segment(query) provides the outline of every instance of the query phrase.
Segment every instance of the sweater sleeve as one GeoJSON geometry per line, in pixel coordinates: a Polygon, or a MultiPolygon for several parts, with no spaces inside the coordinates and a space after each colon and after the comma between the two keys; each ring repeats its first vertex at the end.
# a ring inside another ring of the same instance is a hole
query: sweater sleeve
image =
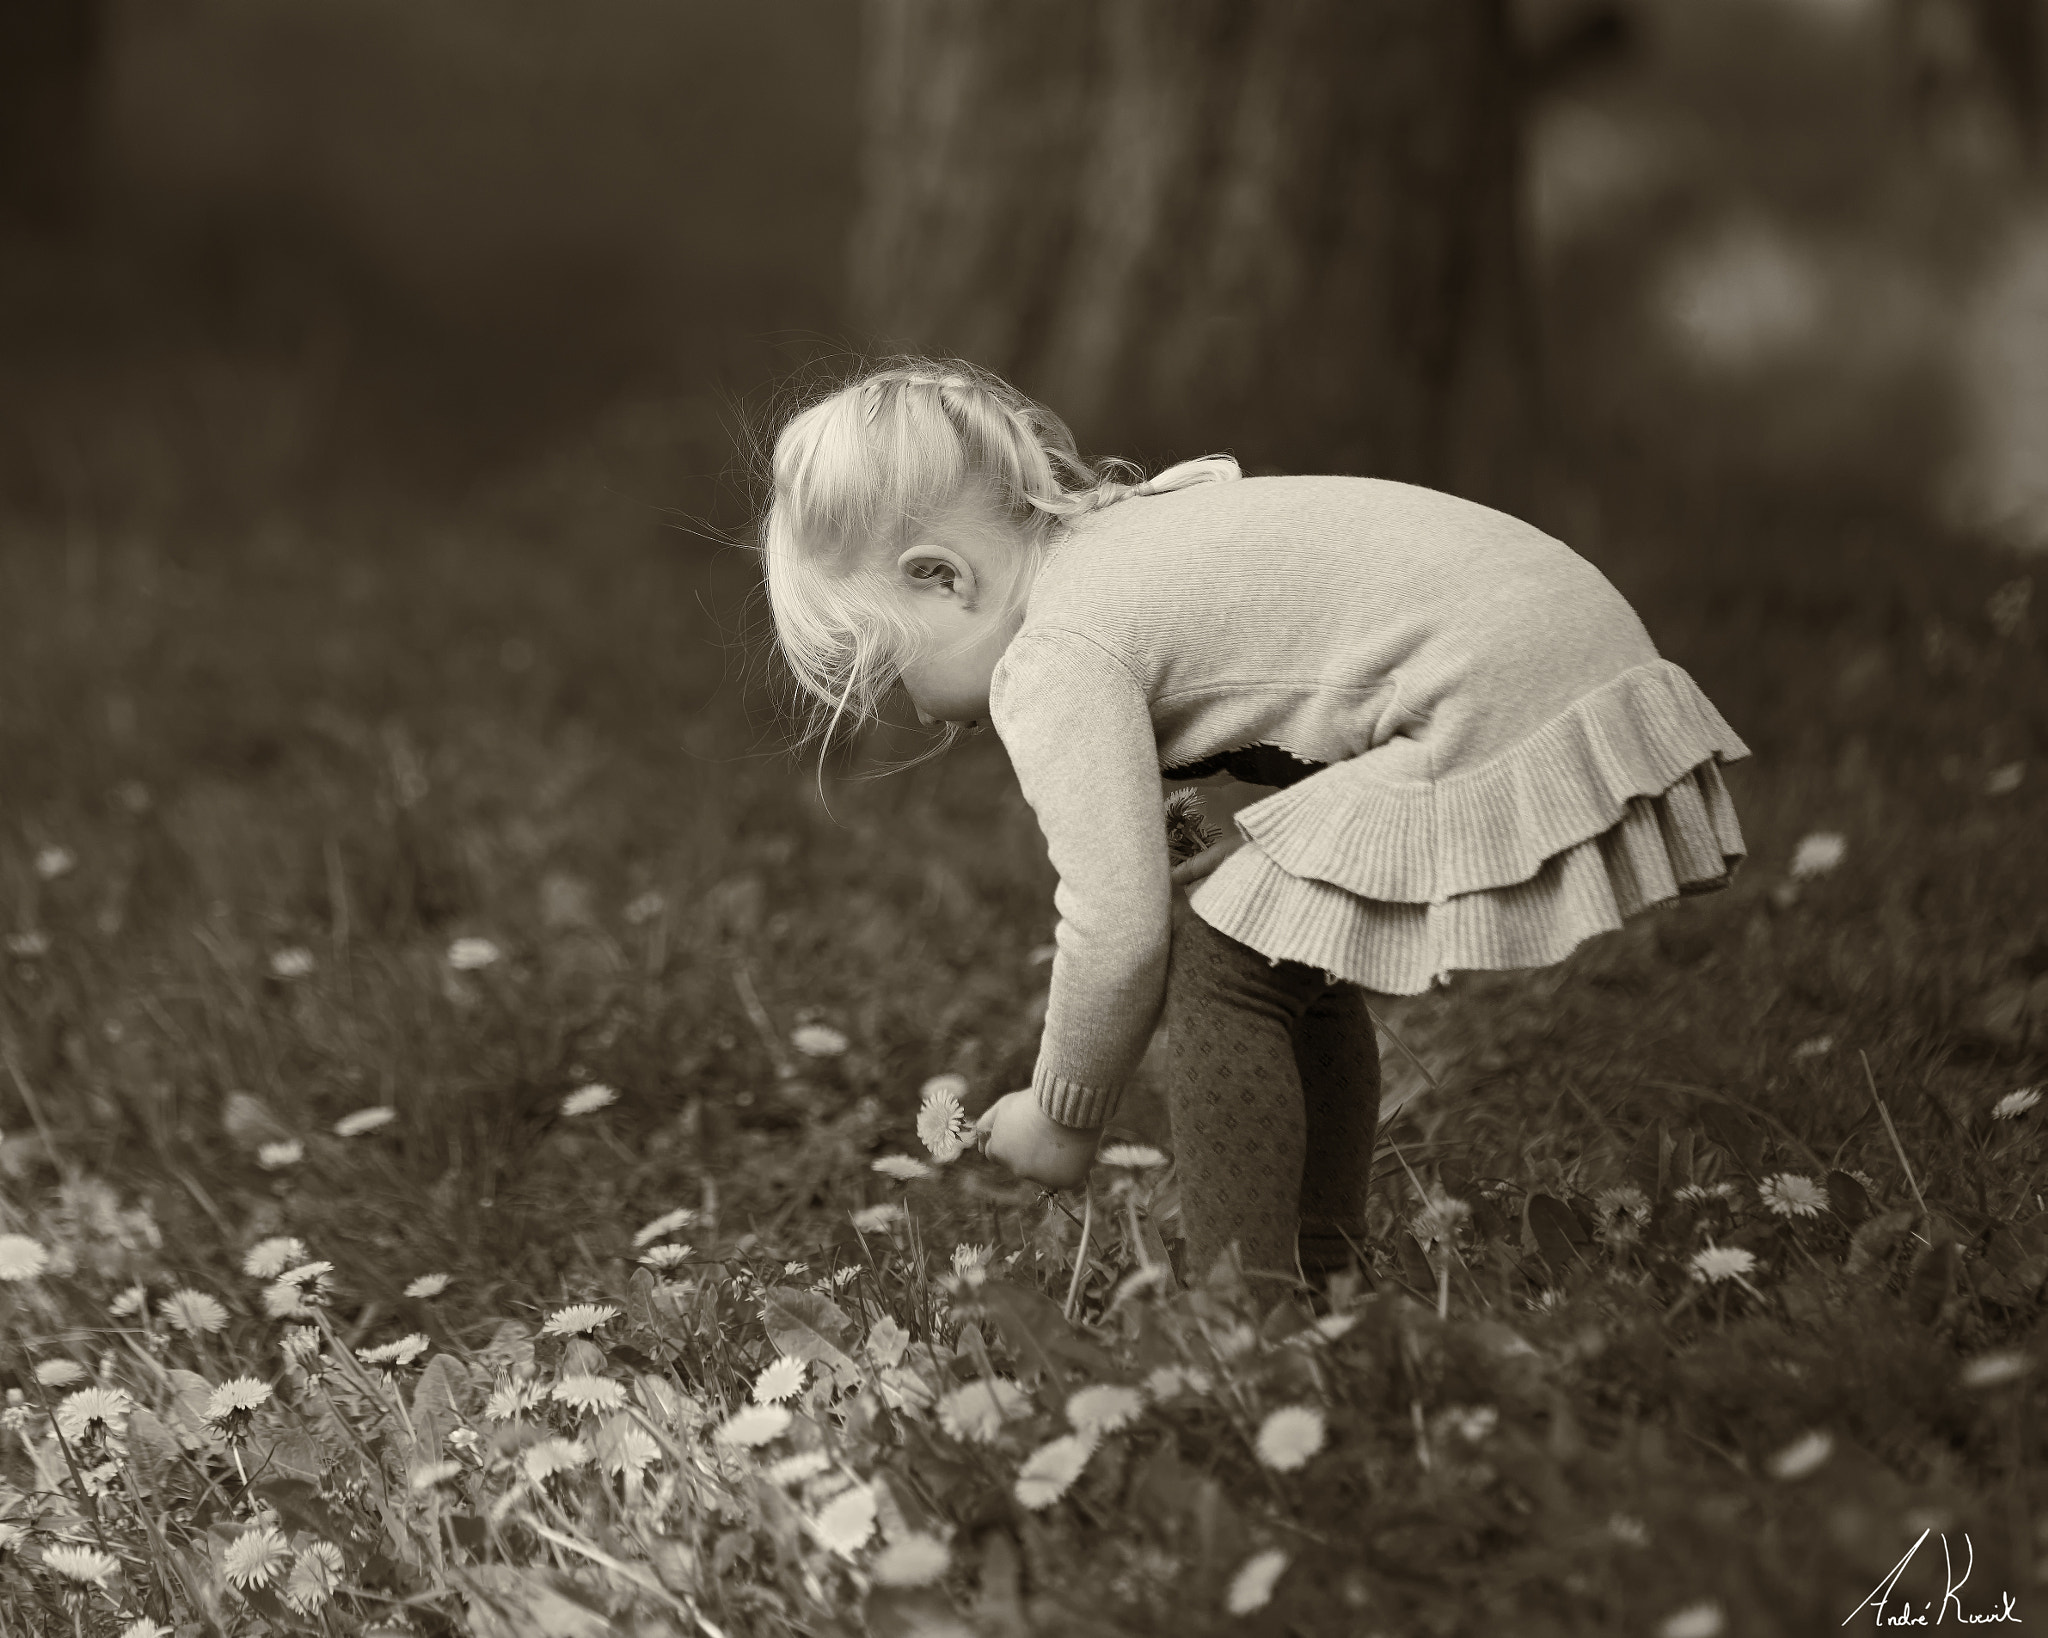
{"type": "Polygon", "coordinates": [[[1033,1082],[1038,1104],[1055,1122],[1076,1127],[1098,1127],[1109,1118],[1146,1048],[1163,1003],[1170,932],[1169,865],[1154,734],[1146,698],[1130,672],[1102,647],[1073,632],[1041,629],[1014,638],[993,678],[990,712],[1057,869],[1055,953],[1048,1006],[1033,1082]]]}

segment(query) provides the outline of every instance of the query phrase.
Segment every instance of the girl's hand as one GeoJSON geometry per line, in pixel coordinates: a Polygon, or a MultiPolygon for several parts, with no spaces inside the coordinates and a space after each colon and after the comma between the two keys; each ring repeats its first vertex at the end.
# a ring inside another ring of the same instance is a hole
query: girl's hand
{"type": "Polygon", "coordinates": [[[1224,777],[1214,787],[1202,782],[1203,810],[1208,821],[1220,834],[1220,840],[1172,869],[1169,880],[1176,889],[1188,887],[1212,873],[1245,842],[1234,823],[1238,812],[1276,793],[1276,789],[1224,777]]]}
{"type": "Polygon", "coordinates": [[[1187,887],[1209,875],[1232,853],[1243,845],[1243,837],[1233,829],[1222,839],[1173,868],[1170,873],[1170,883],[1177,888],[1187,887]]]}
{"type": "Polygon", "coordinates": [[[976,1128],[985,1153],[1021,1177],[1055,1190],[1077,1189],[1085,1181],[1100,1137],[1100,1128],[1076,1128],[1059,1125],[1041,1110],[1032,1091],[1026,1088],[1001,1097],[980,1117],[976,1128]]]}

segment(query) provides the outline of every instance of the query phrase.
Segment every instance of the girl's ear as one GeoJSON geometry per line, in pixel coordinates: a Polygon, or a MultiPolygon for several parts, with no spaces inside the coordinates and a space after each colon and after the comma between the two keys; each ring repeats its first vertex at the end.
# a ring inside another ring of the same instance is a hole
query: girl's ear
{"type": "Polygon", "coordinates": [[[897,559],[898,570],[918,585],[919,589],[933,587],[971,606],[977,592],[973,566],[959,553],[943,545],[927,542],[910,546],[897,559]]]}

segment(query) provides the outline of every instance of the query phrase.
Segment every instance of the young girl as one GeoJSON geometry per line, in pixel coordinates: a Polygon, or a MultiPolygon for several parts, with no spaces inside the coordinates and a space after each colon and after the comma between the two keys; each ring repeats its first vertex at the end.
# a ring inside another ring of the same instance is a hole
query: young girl
{"type": "Polygon", "coordinates": [[[1749,753],[1686,672],[1659,656],[1631,608],[1593,566],[1534,528],[1483,506],[1399,482],[1328,475],[1244,479],[1225,455],[1179,464],[1142,483],[1127,462],[1085,466],[1058,417],[973,365],[910,360],[864,375],[795,415],[777,436],[761,547],[779,644],[825,722],[871,720],[900,682],[926,725],[995,726],[1058,870],[1056,954],[1033,1086],[998,1099],[979,1123],[990,1156],[1048,1187],[1076,1187],[1163,1010],[1169,1041],[1169,1103],[1190,1274],[1203,1274],[1234,1241],[1245,1269],[1291,1276],[1338,1266],[1360,1233],[1379,1102],[1379,1060],[1366,994],[1415,995],[1459,970],[1542,967],[1647,907],[1728,884],[1746,849],[1719,767],[1749,753]],[[1223,840],[1170,870],[1161,787],[1221,779],[1231,820],[1223,840]]]}

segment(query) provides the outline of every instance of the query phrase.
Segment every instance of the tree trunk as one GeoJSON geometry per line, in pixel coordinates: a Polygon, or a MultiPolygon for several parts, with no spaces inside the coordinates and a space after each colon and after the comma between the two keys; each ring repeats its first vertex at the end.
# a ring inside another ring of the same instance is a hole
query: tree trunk
{"type": "Polygon", "coordinates": [[[1534,428],[1532,325],[1526,308],[1517,217],[1518,88],[1501,0],[868,0],[863,200],[851,257],[856,310],[879,346],[960,354],[1000,371],[1065,415],[1087,448],[1155,461],[1229,448],[1250,469],[1353,471],[1420,482],[1512,507],[1521,498],[1534,428]]]}

